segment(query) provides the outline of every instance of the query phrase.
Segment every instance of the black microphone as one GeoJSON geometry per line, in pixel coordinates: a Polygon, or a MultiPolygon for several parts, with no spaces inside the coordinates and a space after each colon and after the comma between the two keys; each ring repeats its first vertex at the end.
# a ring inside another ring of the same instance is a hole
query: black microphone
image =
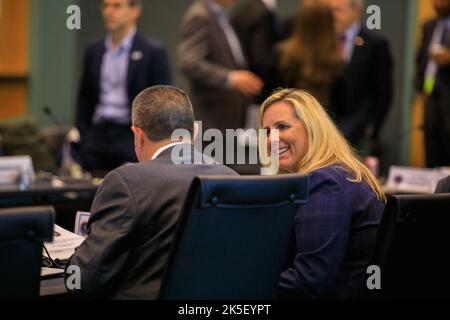
{"type": "Polygon", "coordinates": [[[60,122],[57,120],[50,108],[46,105],[44,105],[43,110],[44,112],[52,122],[55,125],[59,127],[60,126],[61,126],[60,122]]]}

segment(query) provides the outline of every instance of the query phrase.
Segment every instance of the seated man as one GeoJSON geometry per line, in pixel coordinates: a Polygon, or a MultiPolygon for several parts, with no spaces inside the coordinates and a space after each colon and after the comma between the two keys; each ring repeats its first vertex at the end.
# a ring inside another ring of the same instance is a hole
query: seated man
{"type": "MultiPolygon", "coordinates": [[[[192,105],[186,94],[177,88],[169,86],[154,86],[143,91],[133,100],[132,111],[132,130],[134,134],[135,152],[140,163],[127,165],[115,169],[106,176],[94,199],[87,228],[89,236],[77,249],[66,266],[77,266],[81,273],[81,288],[73,291],[85,297],[102,297],[118,299],[157,299],[162,276],[174,235],[179,214],[189,187],[195,176],[202,175],[237,175],[234,171],[222,165],[216,164],[210,165],[199,163],[193,159],[205,159],[190,145],[180,145],[191,141],[172,142],[171,138],[172,132],[177,129],[188,130],[193,140],[194,120],[192,105]],[[177,152],[181,149],[187,152],[177,152]]],[[[70,277],[71,273],[67,270],[66,277],[70,277]]]]}
{"type": "Polygon", "coordinates": [[[435,193],[450,193],[450,176],[447,177],[440,180],[439,181],[434,192],[435,193]]]}

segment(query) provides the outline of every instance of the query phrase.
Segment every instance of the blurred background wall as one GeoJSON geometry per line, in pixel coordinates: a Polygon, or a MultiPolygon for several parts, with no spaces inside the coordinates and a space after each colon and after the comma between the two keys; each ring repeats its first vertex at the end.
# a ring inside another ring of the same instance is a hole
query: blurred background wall
{"type": "MultiPolygon", "coordinates": [[[[44,106],[50,107],[57,121],[64,124],[72,124],[74,119],[75,103],[82,62],[84,47],[92,40],[104,35],[98,0],[0,0],[1,7],[0,26],[0,119],[5,119],[28,112],[36,118],[41,126],[48,126],[54,123],[43,111],[44,106]],[[81,7],[81,30],[70,30],[66,29],[67,7],[75,3],[81,7]]],[[[382,132],[382,144],[386,151],[383,161],[387,164],[397,163],[421,165],[420,130],[415,130],[411,117],[420,122],[421,110],[412,109],[414,99],[413,84],[414,62],[419,26],[424,19],[432,15],[431,0],[367,0],[366,5],[375,4],[381,8],[382,30],[379,31],[389,39],[394,58],[395,70],[394,101],[382,132]]],[[[186,83],[177,70],[176,47],[178,40],[178,31],[182,15],[192,0],[144,0],[144,8],[140,23],[140,30],[146,34],[156,38],[164,44],[170,56],[174,84],[186,89],[186,83]]],[[[279,0],[279,12],[282,17],[287,17],[296,13],[299,4],[299,0],[279,0]]]]}

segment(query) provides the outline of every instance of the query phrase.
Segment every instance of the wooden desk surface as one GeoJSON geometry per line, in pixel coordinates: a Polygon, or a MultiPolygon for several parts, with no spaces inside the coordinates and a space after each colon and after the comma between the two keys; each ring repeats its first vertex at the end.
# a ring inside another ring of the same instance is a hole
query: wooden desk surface
{"type": "Polygon", "coordinates": [[[64,279],[62,275],[63,274],[55,276],[54,276],[46,278],[42,278],[41,281],[40,293],[40,297],[46,297],[59,296],[68,294],[68,292],[64,284],[64,279]]]}

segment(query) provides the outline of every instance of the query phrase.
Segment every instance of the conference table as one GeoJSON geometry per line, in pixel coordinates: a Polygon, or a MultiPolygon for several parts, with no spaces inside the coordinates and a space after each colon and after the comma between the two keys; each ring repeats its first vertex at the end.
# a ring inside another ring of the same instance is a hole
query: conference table
{"type": "Polygon", "coordinates": [[[40,297],[43,298],[48,298],[55,299],[53,298],[63,297],[63,298],[68,296],[68,292],[64,284],[63,270],[60,270],[60,272],[49,276],[44,276],[46,277],[41,276],[40,297]]]}
{"type": "MultiPolygon", "coordinates": [[[[76,213],[79,211],[90,211],[91,204],[101,180],[95,179],[81,179],[63,178],[54,176],[46,179],[38,179],[28,186],[24,188],[17,184],[0,184],[0,208],[52,205],[55,210],[55,223],[68,230],[72,231],[74,227],[76,213]]],[[[63,282],[62,271],[58,274],[48,275],[41,278],[41,289],[40,293],[41,297],[53,297],[63,295],[67,293],[63,282]]]]}
{"type": "Polygon", "coordinates": [[[55,223],[68,230],[73,230],[74,226],[76,213],[79,211],[90,211],[91,204],[101,180],[85,179],[84,180],[78,179],[53,177],[48,179],[37,179],[35,182],[24,188],[16,184],[0,184],[0,208],[50,205],[54,207],[56,215],[55,219],[55,223]]]}

